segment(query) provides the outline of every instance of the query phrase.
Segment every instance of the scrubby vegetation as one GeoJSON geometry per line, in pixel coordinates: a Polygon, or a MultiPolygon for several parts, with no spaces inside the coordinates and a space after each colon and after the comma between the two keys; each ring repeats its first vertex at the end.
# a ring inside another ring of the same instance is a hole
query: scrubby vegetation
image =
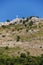
{"type": "Polygon", "coordinates": [[[20,36],[17,36],[17,42],[20,41],[20,36]]]}
{"type": "Polygon", "coordinates": [[[0,54],[0,65],[43,65],[43,54],[40,56],[34,57],[36,56],[30,56],[29,54],[21,53],[20,56],[11,56],[0,54]]]}

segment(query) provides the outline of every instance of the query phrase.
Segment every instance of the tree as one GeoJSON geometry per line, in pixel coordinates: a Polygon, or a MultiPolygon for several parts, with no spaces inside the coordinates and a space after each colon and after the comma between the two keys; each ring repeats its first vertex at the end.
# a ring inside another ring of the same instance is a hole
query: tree
{"type": "Polygon", "coordinates": [[[29,19],[30,19],[35,16],[30,16],[29,19]]]}
{"type": "Polygon", "coordinates": [[[5,29],[7,27],[4,25],[2,25],[2,28],[5,29]]]}
{"type": "Polygon", "coordinates": [[[26,21],[27,23],[29,20],[29,18],[27,18],[26,21]]]}
{"type": "Polygon", "coordinates": [[[25,20],[24,19],[23,24],[25,24],[25,20]]]}
{"type": "Polygon", "coordinates": [[[20,36],[17,36],[17,43],[20,39],[20,36]]]}
{"type": "Polygon", "coordinates": [[[25,58],[26,58],[26,54],[25,53],[21,53],[20,56],[20,57],[25,58]]]}
{"type": "Polygon", "coordinates": [[[10,22],[10,20],[8,19],[5,21],[10,22]]]}
{"type": "Polygon", "coordinates": [[[21,18],[20,23],[22,23],[22,19],[21,18]]]}
{"type": "Polygon", "coordinates": [[[26,29],[26,32],[28,32],[28,29],[26,29]]]}
{"type": "Polygon", "coordinates": [[[29,26],[32,26],[33,25],[33,21],[30,21],[29,24],[29,26]]]}
{"type": "Polygon", "coordinates": [[[7,46],[5,47],[6,51],[9,47],[7,46]]]}
{"type": "Polygon", "coordinates": [[[25,19],[25,17],[22,17],[22,19],[25,19]]]}
{"type": "Polygon", "coordinates": [[[27,26],[25,23],[25,28],[27,26]]]}
{"type": "Polygon", "coordinates": [[[6,37],[6,35],[2,35],[2,37],[6,37]]]}

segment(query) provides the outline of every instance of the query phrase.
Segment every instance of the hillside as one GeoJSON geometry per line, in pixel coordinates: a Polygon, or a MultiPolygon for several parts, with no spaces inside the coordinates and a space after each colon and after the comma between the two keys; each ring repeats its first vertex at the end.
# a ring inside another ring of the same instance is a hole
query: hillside
{"type": "Polygon", "coordinates": [[[23,18],[25,17],[18,19],[20,18],[17,18],[11,21],[3,22],[5,23],[0,23],[0,51],[1,49],[3,53],[4,50],[5,55],[7,53],[8,55],[8,53],[12,55],[15,55],[13,54],[17,55],[18,53],[19,51],[19,53],[23,52],[27,53],[25,52],[30,52],[30,54],[35,56],[38,55],[43,54],[43,19],[40,19],[42,18],[31,16],[33,17],[23,18]],[[6,53],[6,50],[2,49],[5,47],[9,47],[9,49],[8,49],[6,53]],[[11,49],[11,50],[10,51],[10,49],[11,49]]]}

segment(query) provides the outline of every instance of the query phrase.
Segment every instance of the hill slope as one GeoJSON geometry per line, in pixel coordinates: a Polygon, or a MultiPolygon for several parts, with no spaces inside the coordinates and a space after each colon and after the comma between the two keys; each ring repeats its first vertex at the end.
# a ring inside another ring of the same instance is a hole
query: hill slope
{"type": "Polygon", "coordinates": [[[19,18],[16,18],[15,20],[12,20],[13,21],[7,22],[7,23],[5,22],[5,23],[3,23],[3,25],[0,26],[0,47],[5,47],[7,46],[11,48],[17,48],[17,50],[15,52],[14,49],[13,49],[13,51],[11,50],[9,52],[11,51],[13,53],[14,52],[14,54],[19,52],[21,53],[21,52],[30,52],[31,55],[40,55],[40,54],[43,54],[43,19],[41,19],[37,17],[21,18],[20,19],[19,18]],[[16,52],[17,51],[17,52],[16,52]]]}

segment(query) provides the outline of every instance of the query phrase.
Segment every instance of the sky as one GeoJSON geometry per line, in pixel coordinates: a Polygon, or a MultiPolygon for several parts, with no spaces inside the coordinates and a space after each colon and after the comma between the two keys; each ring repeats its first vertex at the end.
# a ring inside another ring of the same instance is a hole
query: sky
{"type": "Polygon", "coordinates": [[[7,19],[12,20],[15,18],[16,18],[17,15],[20,19],[22,17],[35,16],[39,16],[41,19],[43,16],[43,0],[0,0],[0,22],[3,22],[7,20],[7,19]]]}

